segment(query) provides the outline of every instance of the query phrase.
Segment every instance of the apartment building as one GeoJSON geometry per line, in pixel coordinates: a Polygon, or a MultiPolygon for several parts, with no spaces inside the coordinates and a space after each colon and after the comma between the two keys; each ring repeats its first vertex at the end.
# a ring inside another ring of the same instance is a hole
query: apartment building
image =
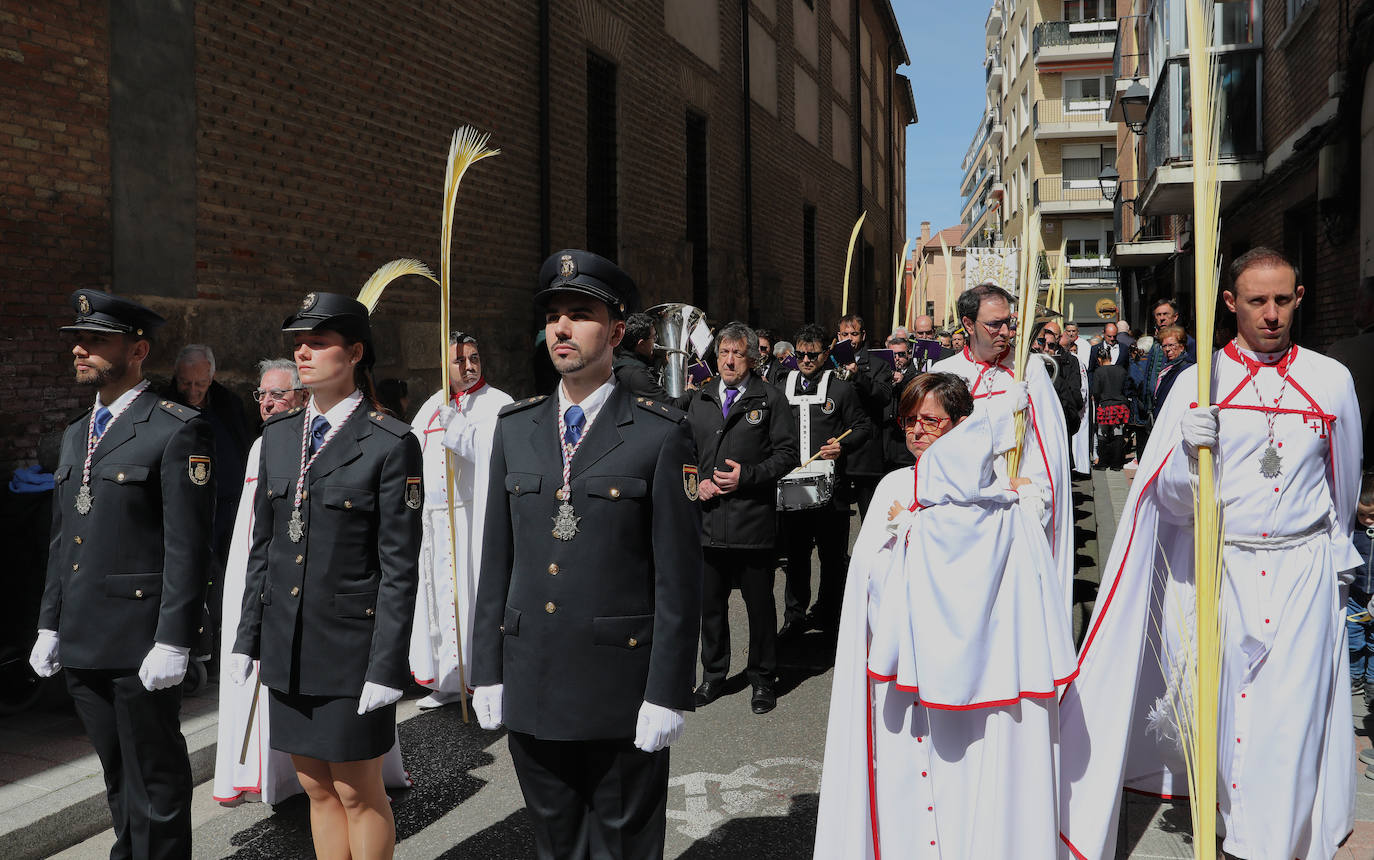
{"type": "MultiPolygon", "coordinates": [[[[1222,197],[1221,246],[1225,263],[1259,244],[1282,250],[1298,263],[1307,294],[1297,320],[1298,341],[1318,349],[1352,333],[1350,311],[1360,279],[1374,272],[1374,0],[1238,0],[1217,3],[1213,37],[1225,107],[1218,178],[1222,197]]],[[[1113,264],[1122,272],[1126,318],[1143,321],[1153,300],[1174,295],[1190,310],[1193,303],[1191,119],[1189,105],[1184,0],[1136,0],[1119,22],[1108,118],[1119,123],[1113,264]]]]}

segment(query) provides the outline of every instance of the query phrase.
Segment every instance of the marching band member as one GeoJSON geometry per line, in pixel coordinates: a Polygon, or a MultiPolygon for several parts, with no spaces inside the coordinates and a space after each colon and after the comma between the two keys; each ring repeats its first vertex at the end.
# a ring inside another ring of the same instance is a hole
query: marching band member
{"type": "Polygon", "coordinates": [[[880,484],[856,542],[846,588],[831,701],[815,851],[815,857],[1052,858],[1057,854],[1058,691],[1075,669],[1071,628],[1062,609],[1061,584],[1040,522],[1041,493],[1018,494],[994,463],[1016,444],[1014,415],[1028,407],[1027,385],[1007,382],[1004,396],[974,401],[963,379],[945,372],[919,375],[902,393],[899,416],[916,465],[891,472],[880,484]]]}
{"type": "Polygon", "coordinates": [[[1337,574],[1359,564],[1350,539],[1360,474],[1361,427],[1351,377],[1339,363],[1292,343],[1292,319],[1305,294],[1293,265],[1273,250],[1257,247],[1231,264],[1231,288],[1221,295],[1236,318],[1236,339],[1213,355],[1212,408],[1191,406],[1198,385],[1195,366],[1180,372],[1145,449],[1108,561],[1090,626],[1079,656],[1080,673],[1062,699],[1064,791],[1060,820],[1067,857],[1105,858],[1115,851],[1121,789],[1178,798],[1189,791],[1174,706],[1189,707],[1183,668],[1192,658],[1193,502],[1198,447],[1209,446],[1217,456],[1217,496],[1222,506],[1221,663],[1218,724],[1218,796],[1227,854],[1252,860],[1332,857],[1353,826],[1355,756],[1350,718],[1344,606],[1337,574]]]}
{"type": "Polygon", "coordinates": [[[390,858],[395,846],[394,825],[382,775],[383,756],[396,741],[396,703],[409,679],[407,649],[414,609],[423,494],[420,446],[405,423],[378,410],[371,397],[369,369],[374,361],[367,307],[341,294],[311,293],[281,328],[295,335],[295,358],[302,382],[312,391],[309,406],[276,415],[264,425],[250,554],[242,612],[230,668],[233,681],[245,683],[258,657],[261,683],[268,691],[271,746],[289,753],[310,801],[312,837],[318,857],[390,858]]]}
{"type": "Polygon", "coordinates": [[[423,710],[456,702],[467,692],[463,687],[470,675],[472,622],[481,552],[489,465],[498,412],[513,401],[508,394],[486,383],[477,338],[456,330],[449,335],[450,391],[448,398],[438,391],[418,411],[412,431],[420,442],[424,459],[426,496],[423,537],[420,553],[420,577],[410,649],[411,672],[418,683],[434,691],[416,704],[423,710]],[[445,451],[455,454],[453,522],[457,531],[451,537],[445,451]],[[458,559],[454,566],[449,548],[456,547],[458,559]]]}
{"type": "MultiPolygon", "coordinates": [[[[1043,515],[1046,534],[1063,588],[1063,606],[1067,617],[1072,605],[1074,569],[1073,512],[1070,471],[1064,413],[1047,371],[1039,360],[1029,362],[1026,371],[1030,402],[1026,420],[1026,439],[1020,474],[1029,479],[1048,498],[1043,515]]],[[[957,309],[969,341],[962,352],[934,364],[933,371],[953,373],[965,379],[975,401],[1003,395],[1012,381],[1012,343],[1016,332],[1012,296],[998,286],[985,282],[966,291],[958,297],[957,309]]],[[[1030,320],[1024,336],[1030,336],[1030,320]]]]}

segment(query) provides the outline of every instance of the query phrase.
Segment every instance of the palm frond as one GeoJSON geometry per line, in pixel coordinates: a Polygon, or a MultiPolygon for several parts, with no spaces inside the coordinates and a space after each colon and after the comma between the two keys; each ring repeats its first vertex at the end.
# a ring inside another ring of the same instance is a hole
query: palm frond
{"type": "Polygon", "coordinates": [[[903,289],[905,281],[904,263],[912,241],[907,238],[901,253],[897,258],[895,268],[895,279],[892,322],[892,331],[899,327],[900,313],[903,304],[903,289]]]}
{"type": "Polygon", "coordinates": [[[849,285],[855,244],[866,215],[866,209],[855,222],[849,239],[843,287],[841,311],[841,317],[849,313],[848,306],[849,285]]]}
{"type": "Polygon", "coordinates": [[[393,281],[401,277],[412,275],[425,277],[437,285],[439,282],[427,265],[416,259],[403,258],[388,262],[380,267],[372,274],[359,293],[358,300],[367,307],[369,313],[374,311],[384,290],[393,281]]]}

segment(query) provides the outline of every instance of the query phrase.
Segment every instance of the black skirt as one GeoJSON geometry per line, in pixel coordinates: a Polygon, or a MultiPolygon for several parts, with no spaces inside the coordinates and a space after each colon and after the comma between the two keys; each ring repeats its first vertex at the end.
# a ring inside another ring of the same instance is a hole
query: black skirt
{"type": "Polygon", "coordinates": [[[395,703],[358,716],[359,697],[334,697],[293,694],[270,690],[271,702],[269,710],[270,746],[279,751],[332,762],[342,762],[368,760],[385,754],[396,741],[396,707],[395,703]]]}

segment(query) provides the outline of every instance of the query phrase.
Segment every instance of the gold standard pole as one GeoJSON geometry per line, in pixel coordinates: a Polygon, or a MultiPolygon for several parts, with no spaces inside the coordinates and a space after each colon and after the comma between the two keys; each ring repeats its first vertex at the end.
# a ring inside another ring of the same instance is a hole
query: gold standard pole
{"type": "MultiPolygon", "coordinates": [[[[442,390],[446,398],[450,396],[449,353],[451,274],[451,248],[455,201],[460,182],[468,167],[477,161],[500,153],[485,146],[490,138],[467,125],[454,132],[446,165],[441,233],[440,309],[442,390]]],[[[468,722],[467,690],[462,647],[462,621],[459,600],[458,566],[456,548],[455,477],[456,465],[453,453],[445,448],[445,472],[448,515],[450,560],[453,578],[453,606],[455,617],[455,632],[460,682],[460,701],[463,722],[468,722]]]]}

